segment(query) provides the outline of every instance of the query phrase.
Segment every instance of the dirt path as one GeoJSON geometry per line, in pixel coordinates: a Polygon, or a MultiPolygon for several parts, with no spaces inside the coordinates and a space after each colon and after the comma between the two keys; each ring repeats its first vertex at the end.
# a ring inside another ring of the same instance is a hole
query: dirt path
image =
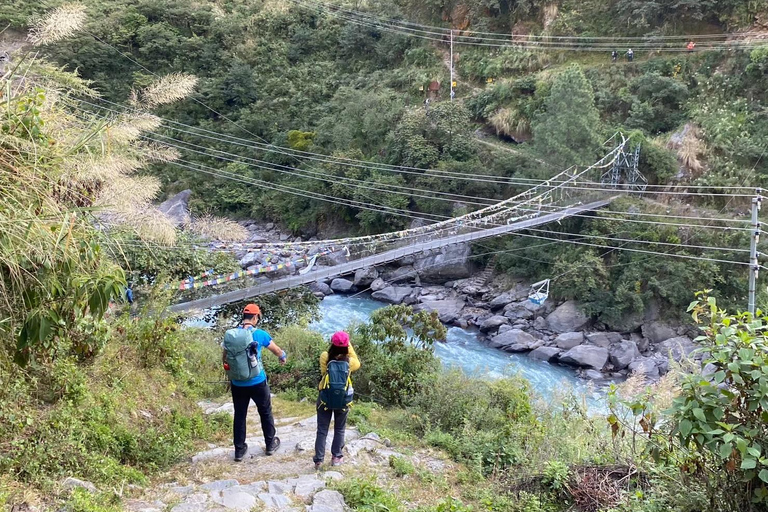
{"type": "MultiPolygon", "coordinates": [[[[242,462],[235,463],[232,445],[210,445],[208,449],[194,455],[189,462],[179,465],[166,476],[167,482],[158,484],[142,492],[139,498],[126,502],[126,509],[137,512],[213,512],[267,510],[276,510],[318,512],[343,512],[348,509],[340,492],[328,488],[333,482],[354,476],[366,476],[387,477],[390,455],[406,457],[414,463],[441,472],[449,468],[450,464],[426,454],[419,454],[407,449],[408,456],[374,433],[363,436],[354,428],[347,428],[344,465],[329,467],[332,431],[327,440],[327,463],[317,472],[312,461],[317,417],[292,417],[276,418],[277,435],[281,440],[281,448],[271,457],[266,456],[257,411],[251,406],[248,418],[248,453],[242,462]]],[[[199,404],[206,413],[225,412],[232,414],[232,404],[204,402],[199,404]]],[[[274,412],[279,416],[279,408],[274,412]]]]}

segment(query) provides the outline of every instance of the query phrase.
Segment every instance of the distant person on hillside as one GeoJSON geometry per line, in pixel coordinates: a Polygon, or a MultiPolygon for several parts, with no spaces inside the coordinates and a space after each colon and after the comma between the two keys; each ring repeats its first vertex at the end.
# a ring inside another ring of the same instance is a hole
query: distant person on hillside
{"type": "Polygon", "coordinates": [[[695,42],[691,41],[687,44],[687,48],[688,52],[693,52],[695,48],[696,44],[695,42]]]}
{"type": "Polygon", "coordinates": [[[618,58],[618,52],[615,50],[613,50],[611,54],[612,62],[616,62],[618,58]]]}
{"type": "Polygon", "coordinates": [[[133,305],[134,301],[134,297],[132,289],[132,283],[126,287],[125,297],[129,305],[133,305]]]}
{"type": "Polygon", "coordinates": [[[634,57],[634,53],[632,49],[630,47],[626,53],[627,58],[629,62],[632,62],[634,57]]]}
{"type": "Polygon", "coordinates": [[[349,334],[340,330],[332,335],[329,350],[321,354],[319,361],[321,374],[321,381],[319,385],[319,396],[317,402],[317,431],[315,445],[315,455],[313,459],[316,470],[321,467],[324,459],[326,447],[326,440],[332,416],[334,420],[334,435],[331,449],[333,466],[341,465],[343,461],[343,450],[345,443],[345,429],[348,411],[353,398],[353,390],[350,374],[360,368],[360,362],[350,342],[349,334]]]}
{"type": "Polygon", "coordinates": [[[259,305],[249,304],[244,308],[241,324],[237,328],[226,331],[222,345],[223,351],[222,361],[231,383],[231,390],[234,408],[233,439],[235,454],[234,460],[240,462],[248,451],[246,440],[246,422],[248,409],[251,399],[255,404],[259,414],[266,447],[265,452],[269,457],[280,447],[280,440],[277,436],[272,413],[270,389],[261,359],[262,349],[266,348],[279,358],[280,364],[286,364],[287,353],[276,345],[268,333],[256,327],[261,317],[259,305]]]}
{"type": "Polygon", "coordinates": [[[430,99],[428,98],[426,98],[424,102],[425,110],[428,110],[430,103],[430,99]]]}

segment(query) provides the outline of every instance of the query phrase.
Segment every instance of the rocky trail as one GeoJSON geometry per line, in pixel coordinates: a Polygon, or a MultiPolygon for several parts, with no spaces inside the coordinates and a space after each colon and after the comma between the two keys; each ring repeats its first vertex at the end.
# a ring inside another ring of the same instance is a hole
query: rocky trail
{"type": "MultiPolygon", "coordinates": [[[[174,480],[158,483],[143,491],[140,497],[126,502],[125,509],[135,512],[213,512],[278,510],[316,512],[342,512],[350,509],[339,491],[333,489],[334,483],[355,477],[371,477],[381,481],[391,478],[389,467],[391,456],[406,457],[414,466],[441,473],[449,470],[452,464],[430,451],[417,452],[392,446],[390,441],[372,433],[362,436],[355,427],[347,427],[344,464],[332,467],[330,463],[330,447],[332,439],[332,428],[327,440],[326,463],[317,472],[312,461],[317,417],[280,417],[279,407],[273,407],[278,436],[281,440],[281,447],[273,456],[266,456],[257,411],[251,403],[248,420],[248,453],[242,462],[234,462],[234,451],[231,445],[209,445],[208,449],[196,454],[167,475],[174,480]]],[[[200,407],[208,414],[224,412],[233,414],[232,403],[201,402],[200,407]]]]}

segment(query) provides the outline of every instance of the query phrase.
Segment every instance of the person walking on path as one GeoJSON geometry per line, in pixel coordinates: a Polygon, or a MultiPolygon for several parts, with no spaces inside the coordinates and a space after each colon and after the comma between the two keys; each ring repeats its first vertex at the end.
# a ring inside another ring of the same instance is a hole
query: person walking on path
{"type": "Polygon", "coordinates": [[[227,331],[222,345],[224,369],[229,373],[234,410],[233,433],[233,442],[235,450],[235,461],[241,461],[249,449],[246,443],[246,422],[248,409],[251,399],[255,404],[259,414],[266,447],[265,452],[268,456],[274,454],[280,445],[280,440],[277,436],[272,413],[270,390],[261,357],[263,347],[277,356],[281,364],[286,364],[287,353],[276,345],[268,333],[256,328],[261,316],[261,309],[255,304],[249,304],[244,308],[242,322],[237,328],[227,331]]]}
{"type": "Polygon", "coordinates": [[[629,62],[632,62],[634,57],[634,53],[632,49],[630,47],[626,53],[627,58],[629,62]]]}
{"type": "Polygon", "coordinates": [[[326,441],[332,416],[334,420],[334,434],[331,450],[333,467],[342,464],[346,422],[349,409],[353,396],[353,391],[350,375],[359,369],[361,364],[350,342],[349,336],[346,332],[340,331],[333,334],[328,351],[322,353],[319,360],[321,375],[321,381],[318,387],[320,391],[317,403],[317,431],[315,445],[315,454],[313,459],[316,469],[320,468],[325,457],[326,441]]]}
{"type": "Polygon", "coordinates": [[[616,62],[618,58],[618,52],[615,50],[613,50],[611,54],[611,56],[612,62],[616,62]]]}

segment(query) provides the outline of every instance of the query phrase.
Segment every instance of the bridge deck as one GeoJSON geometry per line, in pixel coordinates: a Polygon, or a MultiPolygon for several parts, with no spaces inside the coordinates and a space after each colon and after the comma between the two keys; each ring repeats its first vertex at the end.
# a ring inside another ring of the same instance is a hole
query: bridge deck
{"type": "Polygon", "coordinates": [[[304,275],[295,275],[243,289],[224,293],[219,295],[178,304],[171,306],[168,311],[177,312],[201,310],[247,299],[253,297],[296,287],[317,281],[350,274],[361,268],[373,267],[399,260],[406,256],[432,249],[440,248],[449,245],[483,239],[523,230],[563,219],[581,213],[599,209],[611,203],[616,197],[570,207],[556,213],[545,214],[535,218],[496,227],[434,240],[391,250],[331,267],[311,271],[304,275]]]}

